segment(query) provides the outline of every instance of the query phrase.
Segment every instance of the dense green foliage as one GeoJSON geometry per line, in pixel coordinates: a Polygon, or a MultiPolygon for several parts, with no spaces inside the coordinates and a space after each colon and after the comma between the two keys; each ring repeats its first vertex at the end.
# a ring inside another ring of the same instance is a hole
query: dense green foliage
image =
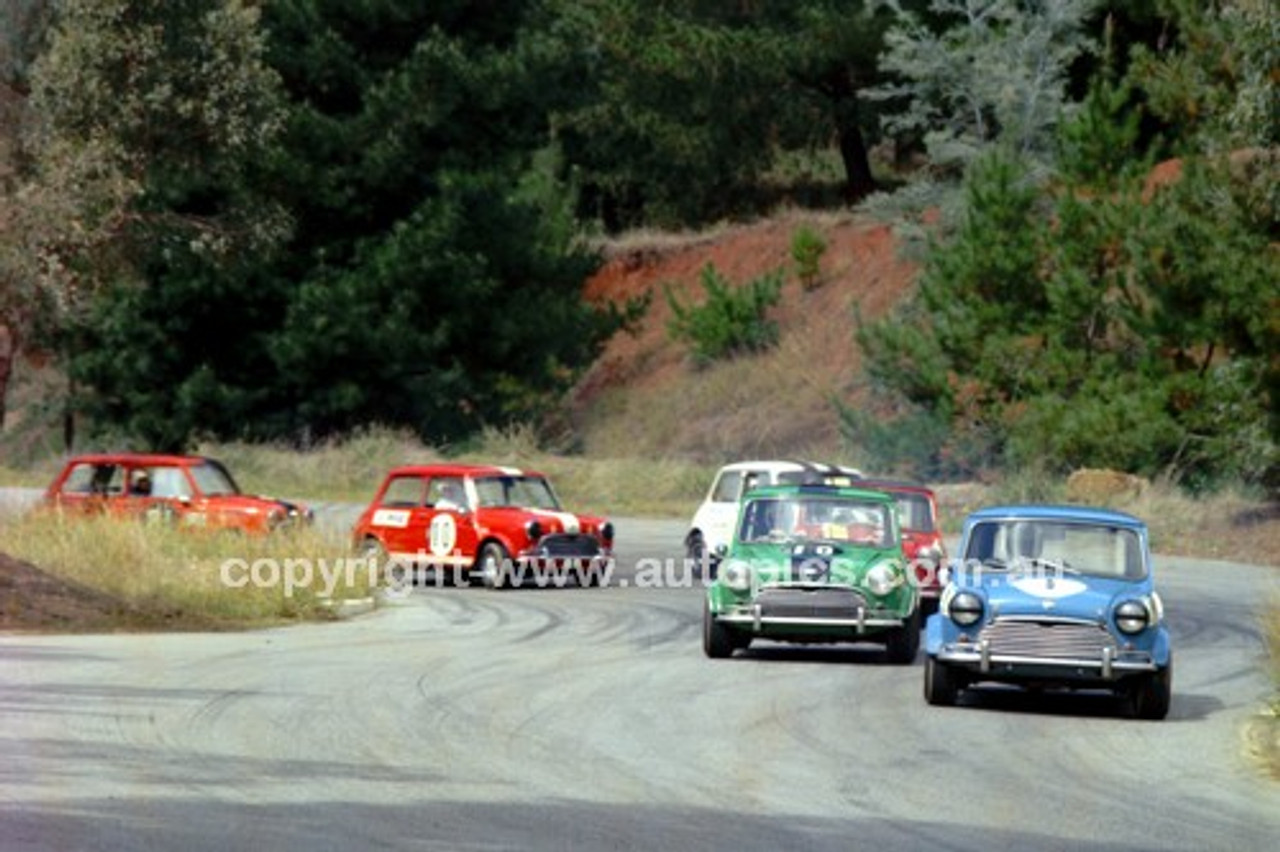
{"type": "MultiPolygon", "coordinates": [[[[1277,175],[1274,130],[1254,125],[1252,138],[1269,146],[1236,158],[1196,156],[1208,119],[1190,135],[1179,174],[1160,187],[1147,184],[1148,159],[1117,156],[1139,142],[1132,93],[1187,65],[1181,54],[1162,63],[1146,57],[1120,86],[1099,79],[1077,116],[1061,128],[1058,181],[1038,184],[1026,159],[1002,149],[981,159],[968,174],[963,218],[950,236],[935,243],[924,268],[917,304],[887,322],[864,326],[859,333],[871,376],[899,411],[888,423],[857,411],[844,412],[847,432],[883,460],[928,475],[960,475],[1010,464],[1064,468],[1093,464],[1168,476],[1201,487],[1224,479],[1265,480],[1280,462],[1273,416],[1280,341],[1274,188],[1277,175]]],[[[1251,43],[1243,35],[1232,43],[1245,64],[1251,43]]],[[[1194,41],[1187,42],[1225,50],[1230,40],[1194,41]]],[[[1221,117],[1238,103],[1225,97],[1217,111],[1221,117]]],[[[1227,25],[1226,16],[1212,18],[1213,28],[1227,25]]]]}
{"type": "Polygon", "coordinates": [[[867,148],[879,138],[879,107],[863,93],[886,80],[878,62],[893,14],[878,0],[801,0],[787,3],[729,4],[699,0],[587,0],[553,0],[558,24],[549,31],[565,41],[580,98],[565,103],[554,115],[557,134],[584,190],[582,212],[612,229],[648,224],[667,226],[694,225],[751,212],[762,201],[770,201],[764,178],[780,152],[837,147],[844,173],[842,187],[844,198],[855,202],[875,189],[867,148]]]}
{"type": "Polygon", "coordinates": [[[520,42],[527,3],[511,1],[477,18],[467,4],[281,2],[265,6],[266,19],[253,32],[269,62],[273,113],[254,118],[218,89],[185,101],[170,77],[243,95],[249,86],[219,71],[221,57],[196,50],[220,12],[256,22],[248,7],[230,0],[211,12],[204,3],[80,0],[68,6],[38,75],[49,143],[74,148],[63,162],[79,168],[87,151],[110,167],[95,231],[103,237],[67,253],[79,267],[95,271],[94,293],[70,316],[65,341],[84,412],[150,447],[180,447],[203,435],[311,439],[372,422],[409,426],[433,440],[455,440],[482,425],[535,414],[564,389],[618,321],[617,313],[592,310],[578,296],[582,282],[598,261],[580,242],[568,192],[546,177],[555,167],[537,153],[547,142],[541,54],[520,42]],[[138,54],[154,57],[139,76],[130,63],[138,54]],[[261,141],[252,157],[235,146],[261,141]],[[203,134],[189,126],[200,120],[214,124],[203,134]]]}
{"type": "Polygon", "coordinates": [[[700,279],[706,298],[701,304],[687,305],[678,300],[669,287],[665,289],[665,297],[672,314],[668,328],[672,339],[687,343],[695,363],[701,365],[739,354],[761,351],[776,344],[778,337],[777,323],[768,316],[769,311],[780,299],[783,276],[780,270],[757,278],[740,286],[734,286],[709,262],[702,270],[700,279]]]}
{"type": "MultiPolygon", "coordinates": [[[[730,4],[693,0],[395,0],[14,0],[0,15],[0,321],[12,342],[55,350],[77,389],[72,405],[97,425],[148,447],[181,447],[202,436],[311,440],[376,422],[411,429],[432,442],[458,441],[483,426],[538,419],[633,313],[584,304],[580,287],[599,261],[586,238],[599,228],[692,225],[752,215],[783,198],[860,199],[911,179],[903,198],[943,200],[915,297],[894,318],[859,330],[875,404],[842,412],[847,435],[878,466],[956,477],[1011,463],[1114,466],[1206,485],[1225,477],[1259,480],[1275,469],[1280,431],[1280,294],[1277,283],[1280,123],[1275,52],[1280,20],[1271,3],[1187,0],[826,0],[730,4]],[[811,177],[779,168],[820,151],[840,162],[836,192],[812,193],[811,177]],[[923,157],[915,173],[873,176],[871,147],[884,140],[882,168],[923,157]],[[1157,163],[1179,157],[1177,173],[1150,184],[1157,163]]],[[[778,297],[782,272],[739,287],[707,267],[705,305],[685,306],[668,294],[674,335],[690,343],[696,363],[772,345],[778,332],[766,313],[778,297]]],[[[801,229],[791,245],[801,283],[817,284],[822,246],[801,229]]]]}

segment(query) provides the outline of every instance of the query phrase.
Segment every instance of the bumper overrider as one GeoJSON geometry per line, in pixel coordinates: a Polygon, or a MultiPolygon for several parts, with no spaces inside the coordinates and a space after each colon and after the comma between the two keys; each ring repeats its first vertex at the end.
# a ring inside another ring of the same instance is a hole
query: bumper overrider
{"type": "Polygon", "coordinates": [[[822,585],[796,584],[763,587],[749,602],[726,609],[716,614],[717,621],[762,634],[771,632],[804,633],[808,629],[823,633],[861,635],[903,626],[905,618],[900,613],[871,606],[864,595],[853,587],[822,585]]]}

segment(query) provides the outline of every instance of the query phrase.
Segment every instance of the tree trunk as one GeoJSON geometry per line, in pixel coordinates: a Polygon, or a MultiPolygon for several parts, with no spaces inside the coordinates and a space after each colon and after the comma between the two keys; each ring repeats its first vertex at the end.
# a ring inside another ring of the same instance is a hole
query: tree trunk
{"type": "Polygon", "coordinates": [[[862,131],[854,120],[843,120],[838,124],[839,148],[846,174],[845,187],[845,198],[847,203],[854,204],[862,200],[876,190],[877,186],[871,172],[867,148],[862,131]]]}
{"type": "Polygon", "coordinates": [[[854,82],[846,72],[841,72],[828,82],[826,89],[832,103],[833,121],[837,135],[840,153],[846,175],[844,191],[846,203],[855,204],[876,190],[876,184],[871,172],[866,141],[860,125],[860,103],[854,82]]]}
{"type": "Polygon", "coordinates": [[[5,323],[0,323],[0,429],[4,427],[6,416],[7,391],[18,349],[16,337],[5,323]]]}

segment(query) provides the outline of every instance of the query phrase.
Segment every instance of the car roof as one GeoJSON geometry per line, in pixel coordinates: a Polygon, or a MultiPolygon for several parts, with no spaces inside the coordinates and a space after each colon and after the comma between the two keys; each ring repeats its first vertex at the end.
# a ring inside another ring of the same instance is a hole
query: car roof
{"type": "Polygon", "coordinates": [[[987,507],[971,513],[966,520],[966,525],[982,521],[1010,519],[1054,520],[1084,522],[1127,527],[1137,529],[1143,529],[1147,526],[1144,521],[1130,514],[1105,508],[1063,504],[1017,504],[987,507]]]}
{"type": "Polygon", "coordinates": [[[387,476],[450,476],[473,477],[512,476],[544,477],[539,472],[506,466],[456,463],[439,463],[422,465],[407,465],[395,467],[389,470],[387,476]]]}
{"type": "Polygon", "coordinates": [[[121,452],[123,453],[91,453],[72,456],[67,460],[67,464],[128,464],[154,466],[192,466],[206,463],[213,460],[202,456],[149,453],[121,452]]]}
{"type": "Polygon", "coordinates": [[[832,496],[861,499],[876,502],[891,503],[894,498],[882,491],[864,489],[860,486],[839,486],[820,484],[781,484],[763,487],[750,491],[744,500],[763,497],[798,496],[832,496]]]}
{"type": "Polygon", "coordinates": [[[936,496],[932,489],[922,484],[903,480],[877,479],[864,479],[857,482],[857,487],[864,489],[897,492],[906,492],[930,496],[936,496]]]}
{"type": "Polygon", "coordinates": [[[810,470],[821,472],[834,473],[861,476],[861,472],[854,468],[848,466],[802,460],[776,460],[748,460],[731,463],[721,466],[720,471],[767,470],[773,472],[790,472],[810,470]]]}

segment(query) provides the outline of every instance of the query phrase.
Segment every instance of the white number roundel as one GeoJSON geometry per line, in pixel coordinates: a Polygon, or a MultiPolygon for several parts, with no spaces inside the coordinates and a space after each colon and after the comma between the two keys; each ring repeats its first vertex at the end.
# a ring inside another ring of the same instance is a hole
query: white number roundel
{"type": "Polygon", "coordinates": [[[432,518],[428,534],[428,542],[431,553],[438,556],[448,555],[454,550],[457,539],[457,532],[456,525],[453,515],[441,513],[432,518]]]}

